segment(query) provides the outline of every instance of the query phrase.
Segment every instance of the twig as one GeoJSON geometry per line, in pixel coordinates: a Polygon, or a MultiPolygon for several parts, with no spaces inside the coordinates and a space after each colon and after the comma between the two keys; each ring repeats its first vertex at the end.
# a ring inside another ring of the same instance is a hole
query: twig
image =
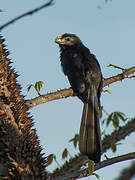
{"type": "Polygon", "coordinates": [[[135,66],[133,67],[132,67],[128,69],[127,68],[124,72],[112,77],[104,79],[103,87],[108,86],[108,85],[118,81],[122,80],[129,77],[127,76],[135,72],[135,66]]]}
{"type": "Polygon", "coordinates": [[[119,66],[112,64],[110,64],[106,67],[113,67],[119,69],[123,71],[127,70],[119,66]]]}
{"type": "MultiPolygon", "coordinates": [[[[45,103],[49,101],[55,100],[63,98],[66,98],[70,96],[73,96],[73,90],[70,88],[66,89],[65,89],[50,93],[40,96],[37,97],[29,100],[26,100],[26,104],[28,108],[32,108],[40,104],[45,103]]],[[[130,67],[132,68],[127,69],[122,73],[115,76],[113,76],[109,78],[104,79],[103,86],[103,87],[108,86],[108,85],[121,80],[126,78],[130,78],[127,76],[131,74],[134,72],[135,72],[135,67],[130,67]]]]}
{"type": "Polygon", "coordinates": [[[70,97],[68,96],[73,96],[73,92],[72,88],[68,88],[68,89],[59,90],[55,92],[50,93],[43,95],[37,97],[29,100],[25,100],[27,101],[25,103],[28,108],[32,108],[40,104],[45,103],[49,101],[56,100],[63,98],[70,97]]]}
{"type": "Polygon", "coordinates": [[[131,152],[133,153],[130,153],[119,156],[105,160],[100,163],[96,164],[95,166],[95,170],[101,169],[101,168],[111,165],[115,163],[118,163],[122,161],[134,159],[135,157],[135,152],[131,152]]]}
{"type": "Polygon", "coordinates": [[[51,0],[41,6],[31,10],[25,13],[20,15],[15,18],[0,26],[0,30],[4,29],[4,28],[18,20],[26,16],[31,15],[42,9],[51,5],[52,5],[53,1],[54,0],[51,0]]]}
{"type": "Polygon", "coordinates": [[[131,75],[133,76],[128,76],[128,78],[135,78],[135,75],[131,75]]]}
{"type": "MultiPolygon", "coordinates": [[[[118,163],[122,161],[134,159],[135,157],[135,152],[131,152],[133,153],[130,153],[123,155],[108,159],[101,162],[95,165],[95,171],[110,165],[112,165],[116,163],[118,163]]],[[[72,172],[67,176],[67,174],[60,175],[56,177],[53,177],[53,180],[61,180],[65,179],[68,180],[72,180],[70,179],[74,180],[78,178],[81,178],[89,176],[89,172],[88,169],[83,169],[85,170],[80,170],[72,172]]]]}

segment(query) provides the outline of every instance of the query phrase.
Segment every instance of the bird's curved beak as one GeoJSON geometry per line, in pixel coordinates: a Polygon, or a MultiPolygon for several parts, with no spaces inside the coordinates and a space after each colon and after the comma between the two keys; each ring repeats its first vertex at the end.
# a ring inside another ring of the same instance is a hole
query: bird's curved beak
{"type": "Polygon", "coordinates": [[[62,36],[60,35],[56,37],[55,42],[55,43],[60,44],[61,44],[62,36]]]}

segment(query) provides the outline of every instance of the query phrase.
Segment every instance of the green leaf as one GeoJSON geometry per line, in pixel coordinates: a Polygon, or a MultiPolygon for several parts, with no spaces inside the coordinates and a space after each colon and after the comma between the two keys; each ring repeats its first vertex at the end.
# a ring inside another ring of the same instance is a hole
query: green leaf
{"type": "Polygon", "coordinates": [[[67,158],[68,154],[68,152],[67,148],[65,148],[62,154],[62,159],[63,159],[67,158]]]}
{"type": "Polygon", "coordinates": [[[94,171],[94,161],[90,160],[88,162],[88,170],[90,175],[93,175],[94,171]]]}
{"type": "Polygon", "coordinates": [[[117,114],[122,121],[124,122],[128,119],[125,114],[121,112],[117,112],[117,114]]]}
{"type": "Polygon", "coordinates": [[[27,91],[28,92],[29,92],[31,88],[33,85],[34,84],[30,84],[29,86],[28,84],[27,91]]]}
{"type": "Polygon", "coordinates": [[[51,154],[47,156],[47,165],[49,165],[53,162],[54,156],[54,154],[51,154]]]}
{"type": "Polygon", "coordinates": [[[106,119],[103,119],[101,122],[102,125],[105,123],[106,119]]]}
{"type": "Polygon", "coordinates": [[[75,137],[77,134],[75,134],[73,138],[69,140],[69,142],[73,142],[75,137]]]}
{"type": "Polygon", "coordinates": [[[111,94],[111,91],[109,89],[105,89],[104,91],[103,89],[103,92],[107,92],[107,93],[111,94]]]}
{"type": "Polygon", "coordinates": [[[79,140],[79,136],[80,135],[76,134],[75,135],[71,140],[70,138],[69,142],[73,142],[74,148],[78,147],[77,146],[77,144],[79,140]]]}
{"type": "Polygon", "coordinates": [[[35,90],[37,91],[38,95],[42,95],[40,93],[41,86],[42,88],[43,82],[41,81],[37,81],[35,84],[35,90]]]}
{"type": "Polygon", "coordinates": [[[106,120],[106,123],[107,127],[110,123],[111,122],[112,122],[114,127],[116,128],[119,127],[120,121],[121,120],[124,122],[128,119],[124,113],[117,111],[116,112],[112,112],[108,117],[106,120]]]}
{"type": "Polygon", "coordinates": [[[83,163],[83,164],[85,167],[87,163],[88,165],[88,167],[89,175],[93,175],[94,171],[94,161],[87,159],[89,160],[85,160],[83,163]]]}
{"type": "Polygon", "coordinates": [[[114,128],[120,127],[119,126],[119,121],[118,116],[116,112],[115,113],[114,111],[112,120],[113,124],[114,128]]]}
{"type": "Polygon", "coordinates": [[[106,125],[108,126],[112,120],[112,117],[113,113],[111,113],[108,117],[106,121],[106,125]]]}
{"type": "Polygon", "coordinates": [[[111,144],[111,148],[113,152],[116,152],[117,147],[115,143],[113,141],[111,144]]]}
{"type": "Polygon", "coordinates": [[[83,164],[85,167],[88,162],[88,167],[89,175],[94,175],[99,179],[100,178],[98,174],[94,173],[94,165],[95,165],[94,161],[90,160],[85,160],[83,163],[83,164]]]}
{"type": "Polygon", "coordinates": [[[101,120],[102,116],[103,106],[101,106],[98,111],[98,116],[101,120]]]}
{"type": "Polygon", "coordinates": [[[87,164],[89,160],[86,160],[82,162],[82,165],[87,166],[87,164]]]}
{"type": "Polygon", "coordinates": [[[74,139],[73,144],[76,149],[77,146],[78,141],[79,143],[79,136],[80,135],[76,134],[74,139]]]}

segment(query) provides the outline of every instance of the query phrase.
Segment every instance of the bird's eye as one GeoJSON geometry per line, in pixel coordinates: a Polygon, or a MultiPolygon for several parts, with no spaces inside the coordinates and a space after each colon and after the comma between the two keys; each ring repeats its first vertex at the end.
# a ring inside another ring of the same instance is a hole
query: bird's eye
{"type": "Polygon", "coordinates": [[[68,37],[65,39],[68,41],[70,41],[70,38],[68,37]]]}

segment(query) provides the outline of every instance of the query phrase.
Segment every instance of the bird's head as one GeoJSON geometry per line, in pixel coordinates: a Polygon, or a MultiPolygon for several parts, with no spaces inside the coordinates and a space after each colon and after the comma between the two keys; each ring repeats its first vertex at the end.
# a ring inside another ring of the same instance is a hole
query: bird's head
{"type": "Polygon", "coordinates": [[[60,35],[56,37],[55,42],[56,43],[60,45],[61,46],[72,46],[78,44],[82,43],[81,42],[81,40],[74,34],[66,33],[61,35],[60,35]]]}

